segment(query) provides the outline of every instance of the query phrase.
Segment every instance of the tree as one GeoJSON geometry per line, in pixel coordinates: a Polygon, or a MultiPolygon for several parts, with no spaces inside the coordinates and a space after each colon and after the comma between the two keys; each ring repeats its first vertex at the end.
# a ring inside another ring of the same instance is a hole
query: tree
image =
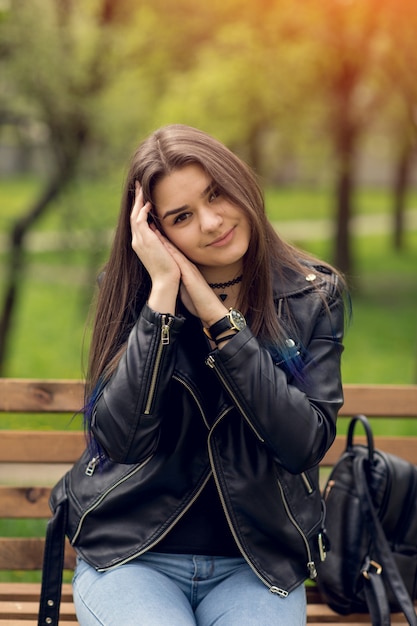
{"type": "Polygon", "coordinates": [[[361,139],[370,122],[373,113],[379,109],[382,95],[375,78],[383,51],[379,45],[380,0],[318,0],[314,8],[313,30],[317,36],[315,84],[310,87],[316,90],[322,99],[327,136],[332,145],[335,163],[334,171],[336,226],[334,257],[335,264],[348,276],[352,273],[353,265],[350,230],[350,223],[353,212],[353,201],[356,182],[356,165],[361,139]]]}
{"type": "MultiPolygon", "coordinates": [[[[0,373],[4,366],[14,313],[22,287],[22,279],[26,266],[25,244],[28,232],[75,177],[82,157],[100,136],[95,109],[114,76],[114,61],[108,51],[117,35],[117,17],[115,4],[107,0],[64,1],[50,0],[34,0],[30,3],[14,2],[0,25],[4,63],[3,85],[8,96],[2,103],[7,119],[7,107],[20,113],[14,113],[14,120],[24,120],[25,124],[38,123],[47,134],[47,143],[51,158],[51,166],[38,198],[34,199],[26,212],[15,221],[10,234],[10,251],[6,271],[5,290],[0,319],[0,373]]],[[[117,7],[123,8],[123,1],[117,7]]]]}
{"type": "MultiPolygon", "coordinates": [[[[277,177],[280,163],[285,161],[289,147],[298,143],[303,129],[302,115],[306,113],[304,88],[309,70],[308,57],[312,43],[304,38],[299,25],[300,14],[293,11],[293,3],[288,0],[263,0],[257,3],[243,3],[238,0],[225,0],[198,6],[199,18],[205,26],[203,36],[199,38],[193,53],[193,62],[174,66],[167,78],[164,91],[156,101],[154,111],[154,124],[178,121],[203,128],[218,137],[250,163],[259,174],[269,179],[277,177]]],[[[191,37],[181,33],[188,43],[191,37]]],[[[190,7],[195,4],[187,0],[190,7]]]]}
{"type": "Polygon", "coordinates": [[[407,193],[410,182],[413,163],[416,157],[417,137],[417,120],[416,116],[417,98],[417,87],[413,72],[409,70],[417,64],[417,50],[415,44],[415,34],[417,27],[417,4],[412,0],[385,0],[383,7],[384,18],[383,23],[384,41],[387,49],[386,60],[383,67],[384,87],[389,96],[391,106],[386,114],[392,127],[394,146],[393,209],[393,245],[396,250],[401,250],[404,242],[405,221],[404,217],[407,193]]]}

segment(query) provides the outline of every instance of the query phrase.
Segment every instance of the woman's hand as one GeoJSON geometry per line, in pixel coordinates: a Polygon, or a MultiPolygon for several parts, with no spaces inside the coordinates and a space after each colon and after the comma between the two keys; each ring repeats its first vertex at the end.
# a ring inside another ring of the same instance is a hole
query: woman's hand
{"type": "Polygon", "coordinates": [[[181,275],[180,268],[160,237],[155,224],[149,223],[148,219],[151,209],[151,202],[144,203],[142,190],[138,181],[135,182],[135,201],[132,208],[130,220],[132,235],[132,248],[148,272],[152,282],[152,288],[148,303],[150,307],[157,311],[175,314],[175,304],[178,293],[181,275]]]}
{"type": "Polygon", "coordinates": [[[157,232],[156,234],[173,258],[180,269],[181,273],[181,281],[180,292],[181,300],[189,311],[200,318],[205,327],[209,327],[226,315],[227,309],[217,297],[209,286],[207,282],[195,264],[190,261],[184,254],[165,237],[161,233],[157,232]]]}
{"type": "Polygon", "coordinates": [[[201,319],[204,326],[208,327],[226,315],[227,310],[211,289],[199,270],[188,258],[159,231],[154,223],[149,223],[148,219],[152,205],[148,202],[144,204],[142,189],[137,181],[136,188],[135,201],[131,213],[132,247],[150,275],[152,282],[152,287],[148,302],[149,306],[157,311],[175,314],[175,304],[179,289],[183,303],[189,311],[201,319]]]}

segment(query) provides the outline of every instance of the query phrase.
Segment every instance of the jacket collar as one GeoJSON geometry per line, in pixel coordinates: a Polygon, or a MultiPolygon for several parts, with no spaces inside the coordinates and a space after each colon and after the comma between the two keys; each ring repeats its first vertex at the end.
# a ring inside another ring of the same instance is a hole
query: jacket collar
{"type": "Polygon", "coordinates": [[[275,270],[273,274],[273,296],[275,300],[300,294],[311,289],[326,281],[325,275],[329,272],[324,266],[315,265],[311,263],[303,262],[303,264],[306,268],[306,273],[302,274],[290,268],[284,268],[281,270],[275,270]]]}

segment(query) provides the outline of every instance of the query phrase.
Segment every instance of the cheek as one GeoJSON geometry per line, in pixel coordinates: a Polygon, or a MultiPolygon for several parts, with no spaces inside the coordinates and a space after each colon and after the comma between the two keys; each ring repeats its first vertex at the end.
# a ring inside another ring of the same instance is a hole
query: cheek
{"type": "Polygon", "coordinates": [[[190,237],[185,236],[182,232],[177,231],[168,229],[164,234],[174,246],[175,246],[182,252],[187,255],[187,253],[190,248],[190,237]]]}

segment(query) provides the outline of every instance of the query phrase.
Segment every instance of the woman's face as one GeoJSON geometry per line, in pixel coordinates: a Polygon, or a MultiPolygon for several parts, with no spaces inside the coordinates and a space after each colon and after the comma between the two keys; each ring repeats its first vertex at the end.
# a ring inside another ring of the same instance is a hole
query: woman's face
{"type": "Polygon", "coordinates": [[[247,251],[250,239],[250,226],[246,215],[242,209],[231,202],[222,195],[214,182],[199,164],[191,164],[175,170],[157,183],[154,190],[154,210],[163,231],[170,241],[175,245],[202,270],[210,268],[228,268],[227,274],[233,275],[241,270],[243,257],[247,251]]]}

